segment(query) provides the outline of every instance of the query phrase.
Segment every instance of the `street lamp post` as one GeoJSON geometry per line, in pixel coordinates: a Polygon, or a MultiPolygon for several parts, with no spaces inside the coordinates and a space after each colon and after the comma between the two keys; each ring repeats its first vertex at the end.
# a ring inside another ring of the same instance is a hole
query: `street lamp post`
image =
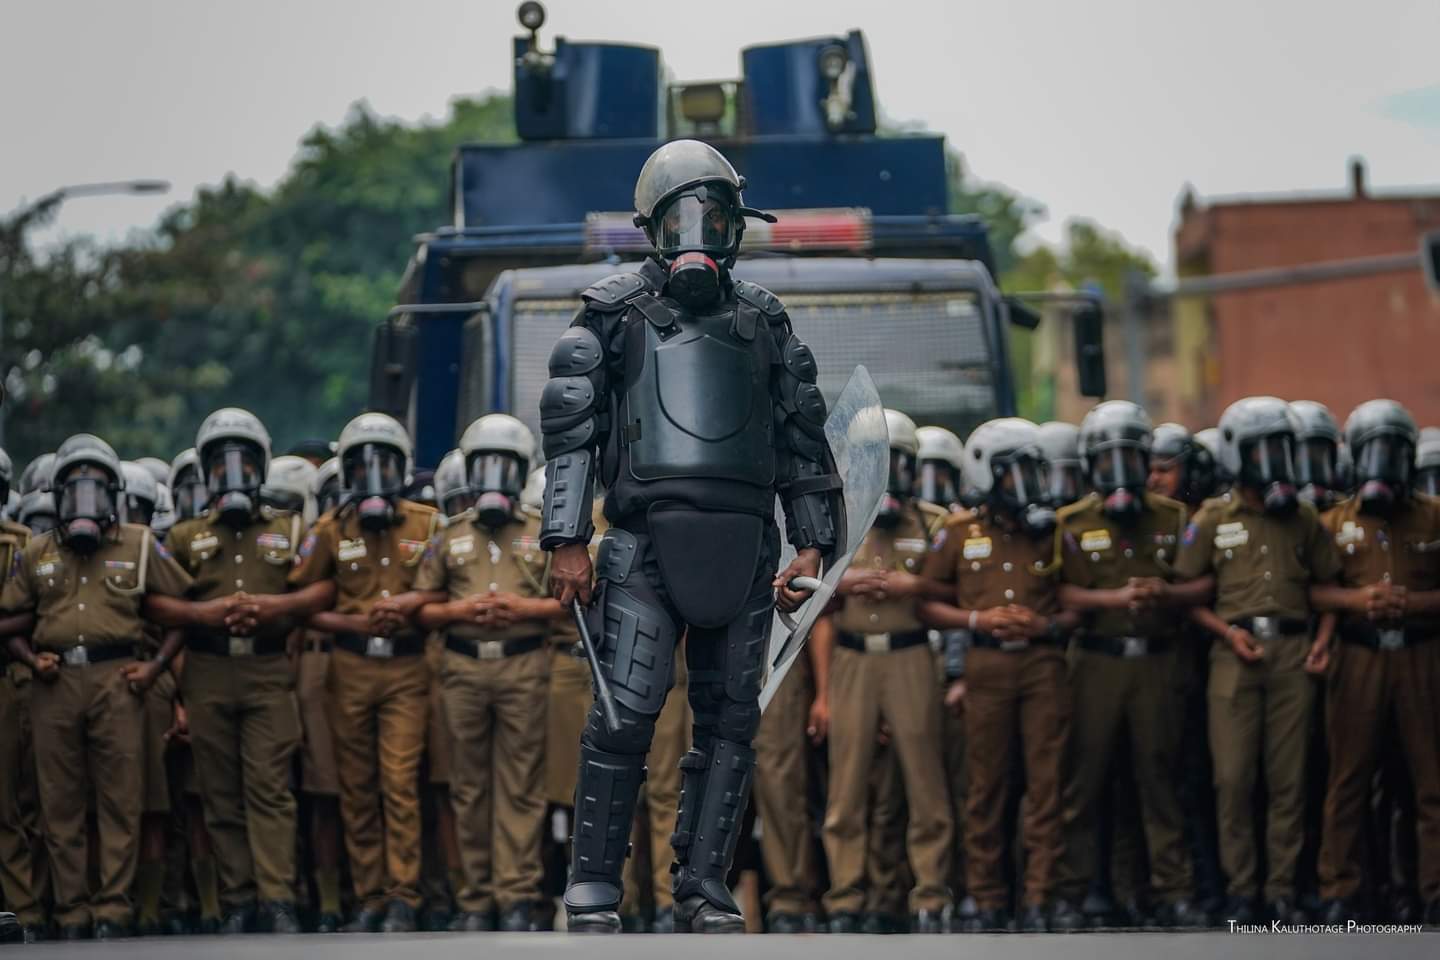
{"type": "MultiPolygon", "coordinates": [[[[135,180],[95,182],[63,186],[46,194],[23,208],[6,222],[0,222],[0,229],[7,233],[14,231],[14,242],[18,250],[23,244],[24,231],[31,225],[51,215],[68,198],[108,195],[151,195],[168,193],[171,185],[168,181],[157,179],[133,179],[135,180]]],[[[3,381],[8,375],[8,368],[0,365],[0,448],[4,443],[5,412],[3,405],[4,392],[3,381]]],[[[4,361],[4,299],[0,296],[0,364],[4,361]]]]}

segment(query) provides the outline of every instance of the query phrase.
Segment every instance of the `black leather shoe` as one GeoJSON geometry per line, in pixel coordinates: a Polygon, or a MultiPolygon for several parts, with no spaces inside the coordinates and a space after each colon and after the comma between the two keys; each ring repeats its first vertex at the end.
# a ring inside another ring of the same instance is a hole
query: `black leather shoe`
{"type": "Polygon", "coordinates": [[[1090,929],[1098,929],[1111,927],[1119,925],[1118,916],[1120,912],[1113,900],[1106,895],[1094,893],[1088,893],[1081,905],[1080,910],[1085,919],[1085,926],[1090,929]]]}
{"type": "Polygon", "coordinates": [[[251,909],[247,907],[237,907],[229,910],[222,919],[216,932],[221,935],[236,935],[248,933],[253,927],[253,914],[251,909]]]}
{"type": "Polygon", "coordinates": [[[413,932],[417,929],[415,908],[401,900],[392,900],[388,905],[381,926],[381,933],[404,933],[413,932]]]}
{"type": "Polygon", "coordinates": [[[332,913],[320,913],[316,919],[314,932],[318,933],[327,934],[340,932],[344,925],[342,916],[332,913]]]}
{"type": "Polygon", "coordinates": [[[221,917],[200,916],[195,928],[196,932],[202,935],[217,935],[220,931],[221,917]]]}
{"type": "Polygon", "coordinates": [[[49,932],[45,924],[21,924],[19,935],[20,942],[29,944],[42,942],[46,940],[49,932]]]}
{"type": "Polygon", "coordinates": [[[1429,903],[1425,911],[1424,920],[1424,925],[1432,927],[1440,927],[1440,898],[1429,903]]]}
{"type": "Polygon", "coordinates": [[[941,934],[947,932],[948,923],[945,915],[942,911],[936,910],[921,909],[912,915],[910,925],[910,932],[917,934],[941,934]]]}
{"type": "Polygon", "coordinates": [[[184,911],[169,911],[163,915],[161,923],[163,934],[169,936],[184,936],[191,935],[194,931],[191,919],[184,911]]]}
{"type": "Polygon", "coordinates": [[[1162,903],[1156,908],[1153,919],[1155,927],[1171,929],[1202,929],[1210,926],[1210,918],[1207,912],[1197,903],[1183,898],[1172,903],[1162,903]]]}
{"type": "Polygon", "coordinates": [[[1222,926],[1227,926],[1232,923],[1238,925],[1250,925],[1257,922],[1257,915],[1254,903],[1250,899],[1242,897],[1230,897],[1226,901],[1221,913],[1221,920],[1222,926]]]}
{"type": "Polygon", "coordinates": [[[421,914],[419,923],[422,930],[432,932],[450,931],[454,916],[453,912],[446,907],[432,907],[427,909],[421,914]]]}
{"type": "Polygon", "coordinates": [[[773,912],[767,915],[765,924],[767,933],[776,934],[798,934],[815,932],[815,918],[811,916],[781,912],[773,912]]]}
{"type": "Polygon", "coordinates": [[[136,926],[135,935],[140,938],[150,938],[164,935],[166,931],[160,920],[158,919],[139,922],[136,926]]]}
{"type": "Polygon", "coordinates": [[[294,904],[281,901],[275,901],[264,904],[261,908],[262,921],[261,928],[276,934],[301,934],[301,927],[296,913],[294,904]]]}
{"type": "Polygon", "coordinates": [[[60,932],[60,939],[67,941],[87,940],[91,938],[92,932],[90,924],[71,924],[62,926],[60,932]]]}
{"type": "Polygon", "coordinates": [[[372,933],[379,932],[386,917],[386,912],[381,909],[362,908],[355,915],[351,922],[343,927],[342,931],[348,933],[372,933]]]}
{"type": "Polygon", "coordinates": [[[98,941],[107,941],[126,938],[130,936],[128,926],[118,921],[102,919],[95,922],[94,927],[93,938],[98,941]]]}
{"type": "Polygon", "coordinates": [[[1307,923],[1308,919],[1305,913],[1294,900],[1282,897],[1274,900],[1267,904],[1267,914],[1269,918],[1283,925],[1302,925],[1307,923]]]}
{"type": "Polygon", "coordinates": [[[7,911],[0,911],[0,942],[12,942],[21,939],[22,928],[15,914],[7,911]]]}
{"type": "Polygon", "coordinates": [[[651,933],[658,934],[673,934],[675,930],[674,912],[673,907],[666,907],[657,910],[653,921],[650,926],[651,933]]]}
{"type": "Polygon", "coordinates": [[[513,904],[501,917],[500,928],[502,932],[535,932],[539,929],[533,918],[535,913],[534,906],[528,902],[513,904]]]}
{"type": "Polygon", "coordinates": [[[859,914],[846,912],[832,914],[828,920],[828,932],[832,934],[859,934],[862,930],[862,920],[859,914]]]}
{"type": "Polygon", "coordinates": [[[449,929],[453,932],[493,932],[496,928],[493,913],[487,912],[474,911],[457,914],[451,922],[449,929]]]}
{"type": "Polygon", "coordinates": [[[1017,922],[1018,931],[1026,933],[1043,933],[1048,931],[1048,920],[1044,908],[1036,903],[1023,908],[1017,922]]]}
{"type": "Polygon", "coordinates": [[[1051,909],[1049,925],[1052,931],[1061,932],[1073,932],[1085,929],[1088,925],[1086,916],[1070,901],[1062,898],[1055,901],[1051,909]]]}
{"type": "Polygon", "coordinates": [[[582,913],[567,913],[567,932],[581,934],[617,934],[623,931],[619,913],[613,910],[582,913]]]}
{"type": "Polygon", "coordinates": [[[1007,909],[1001,908],[979,909],[975,912],[964,917],[961,922],[961,931],[967,933],[988,933],[1009,932],[1011,928],[1011,917],[1007,909]]]}
{"type": "Polygon", "coordinates": [[[906,924],[889,914],[878,911],[869,911],[864,914],[861,924],[860,932],[867,935],[889,935],[907,933],[906,924]]]}
{"type": "Polygon", "coordinates": [[[1394,924],[1407,925],[1420,923],[1423,915],[1423,910],[1418,899],[1407,893],[1400,893],[1391,898],[1389,910],[1389,921],[1394,924]]]}
{"type": "Polygon", "coordinates": [[[702,896],[692,896],[674,905],[674,919],[677,932],[683,932],[711,934],[729,934],[746,932],[744,918],[740,913],[722,909],[702,896]]]}

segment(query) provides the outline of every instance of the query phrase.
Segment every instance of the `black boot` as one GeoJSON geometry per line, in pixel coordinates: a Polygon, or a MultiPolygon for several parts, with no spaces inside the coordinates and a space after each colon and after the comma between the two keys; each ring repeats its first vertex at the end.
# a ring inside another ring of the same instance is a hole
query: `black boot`
{"type": "Polygon", "coordinates": [[[1267,906],[1269,918],[1283,925],[1303,925],[1308,922],[1308,918],[1296,902],[1290,898],[1281,897],[1270,902],[1267,906]]]}
{"type": "Polygon", "coordinates": [[[301,929],[294,904],[288,902],[276,901],[264,904],[261,908],[262,928],[272,933],[281,934],[299,934],[301,929]]]}
{"type": "Polygon", "coordinates": [[[515,904],[502,914],[500,922],[500,929],[505,932],[533,932],[539,929],[534,918],[534,906],[529,902],[515,904]]]}
{"type": "Polygon", "coordinates": [[[748,797],[756,753],[749,745],[717,738],[710,740],[710,750],[692,748],[681,761],[682,789],[672,846],[675,854],[672,888],[674,894],[676,931],[700,933],[744,933],[744,919],[726,884],[748,797]]]}
{"type": "Polygon", "coordinates": [[[1155,909],[1154,922],[1157,927],[1171,929],[1200,929],[1210,926],[1210,917],[1199,904],[1183,898],[1173,902],[1162,903],[1155,909]]]}
{"type": "Polygon", "coordinates": [[[767,933],[776,934],[795,934],[812,933],[816,931],[816,918],[812,915],[781,912],[773,912],[767,915],[765,925],[767,933]]]}
{"type": "Polygon", "coordinates": [[[245,905],[241,906],[233,906],[227,909],[217,932],[222,935],[238,935],[250,932],[254,928],[255,910],[254,905],[245,905]]]}
{"type": "Polygon", "coordinates": [[[828,918],[828,932],[832,934],[859,934],[862,929],[862,921],[860,915],[853,913],[835,913],[828,918]]]}
{"type": "Polygon", "coordinates": [[[416,909],[404,901],[396,899],[389,902],[381,926],[381,931],[385,933],[403,933],[414,932],[417,928],[416,909]]]}
{"type": "Polygon", "coordinates": [[[1051,909],[1050,924],[1050,929],[1057,932],[1072,932],[1082,930],[1087,926],[1086,916],[1070,901],[1062,898],[1055,901],[1051,909]]]}
{"type": "Polygon", "coordinates": [[[568,931],[579,933],[621,932],[618,908],[623,895],[622,872],[640,787],[645,777],[644,754],[613,754],[598,749],[581,740],[570,881],[564,895],[568,931]]]}
{"type": "Polygon", "coordinates": [[[362,907],[357,912],[351,922],[343,927],[342,931],[348,933],[379,933],[387,912],[382,908],[362,907]]]}
{"type": "Polygon", "coordinates": [[[1026,933],[1043,933],[1048,931],[1048,919],[1044,907],[1039,904],[1032,904],[1024,907],[1017,921],[1018,931],[1026,933]]]}
{"type": "Polygon", "coordinates": [[[1226,899],[1221,918],[1222,926],[1237,925],[1251,925],[1257,922],[1257,914],[1254,902],[1248,898],[1233,896],[1226,899]]]}
{"type": "Polygon", "coordinates": [[[946,911],[921,909],[911,916],[910,932],[917,934],[941,934],[948,931],[949,923],[949,918],[946,911]]]}

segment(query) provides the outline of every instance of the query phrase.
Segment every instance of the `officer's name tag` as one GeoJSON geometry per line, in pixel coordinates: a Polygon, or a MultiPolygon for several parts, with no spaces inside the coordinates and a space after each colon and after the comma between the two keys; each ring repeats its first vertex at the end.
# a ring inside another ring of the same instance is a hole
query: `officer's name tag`
{"type": "Polygon", "coordinates": [[[124,570],[128,571],[136,569],[136,563],[132,561],[116,560],[106,560],[104,563],[105,568],[111,570],[124,570]]]}
{"type": "Polygon", "coordinates": [[[991,556],[992,548],[991,538],[986,537],[965,539],[962,551],[964,559],[969,560],[985,559],[991,556]]]}
{"type": "Polygon", "coordinates": [[[423,551],[426,545],[425,541],[401,539],[399,544],[403,550],[413,555],[423,551]]]}
{"type": "Polygon", "coordinates": [[[218,538],[213,535],[206,535],[193,538],[190,545],[191,552],[200,553],[218,548],[219,544],[218,538]]]}
{"type": "Polygon", "coordinates": [[[458,537],[450,541],[449,546],[449,553],[453,556],[472,556],[475,552],[475,542],[473,536],[466,536],[462,537],[458,537]]]}
{"type": "Polygon", "coordinates": [[[41,576],[50,576],[56,573],[59,565],[57,560],[50,559],[40,561],[36,568],[36,575],[41,576]]]}
{"type": "Polygon", "coordinates": [[[339,542],[338,557],[341,562],[350,561],[366,557],[368,553],[364,539],[355,539],[351,540],[343,539],[339,542]]]}
{"type": "Polygon", "coordinates": [[[1217,549],[1230,549],[1246,545],[1248,541],[1248,531],[1242,522],[1231,522],[1217,525],[1214,542],[1217,549]]]}
{"type": "Polygon", "coordinates": [[[1112,544],[1110,531],[1102,529],[1083,532],[1080,543],[1083,552],[1094,552],[1110,550],[1112,544]]]}
{"type": "Polygon", "coordinates": [[[285,550],[290,548],[290,540],[286,535],[277,533],[265,533],[257,536],[257,544],[262,547],[273,550],[285,550]]]}
{"type": "Polygon", "coordinates": [[[1345,521],[1335,537],[1336,543],[1342,546],[1363,542],[1365,535],[1365,528],[1352,521],[1345,521]]]}
{"type": "Polygon", "coordinates": [[[927,541],[919,538],[903,538],[895,540],[895,548],[900,551],[917,552],[924,553],[927,548],[927,541]]]}

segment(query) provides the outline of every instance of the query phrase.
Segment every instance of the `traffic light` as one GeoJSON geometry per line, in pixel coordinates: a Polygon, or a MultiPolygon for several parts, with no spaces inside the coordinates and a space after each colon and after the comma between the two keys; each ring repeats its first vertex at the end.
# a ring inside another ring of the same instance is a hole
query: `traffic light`
{"type": "Polygon", "coordinates": [[[1107,387],[1104,342],[1104,317],[1101,305],[1097,302],[1087,302],[1078,307],[1072,316],[1075,344],[1075,356],[1077,379],[1080,395],[1093,398],[1102,398],[1106,395],[1107,387]]]}

